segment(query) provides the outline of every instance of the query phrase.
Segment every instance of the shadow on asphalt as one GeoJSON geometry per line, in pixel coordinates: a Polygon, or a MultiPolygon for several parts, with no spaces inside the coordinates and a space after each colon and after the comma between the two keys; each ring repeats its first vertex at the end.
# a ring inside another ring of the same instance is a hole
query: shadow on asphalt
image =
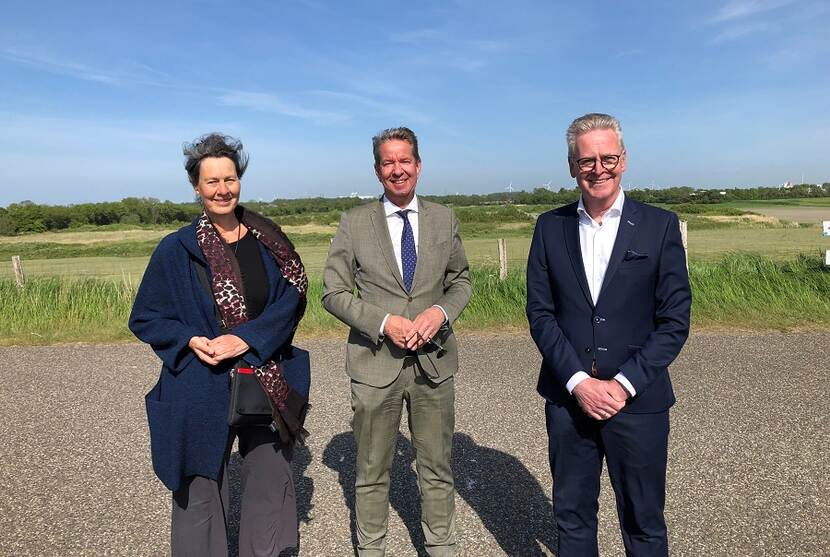
{"type": "MultiPolygon", "coordinates": [[[[476,443],[471,437],[463,433],[455,433],[453,439],[453,468],[457,492],[476,513],[493,536],[505,554],[513,556],[544,556],[539,543],[555,555],[557,540],[551,501],[540,484],[527,468],[514,456],[476,443]]],[[[416,455],[410,441],[398,433],[395,455],[391,472],[390,505],[401,517],[419,557],[427,555],[420,525],[420,509],[417,477],[412,467],[416,455]]],[[[352,433],[345,432],[335,436],[326,447],[323,454],[323,463],[336,472],[349,513],[352,546],[356,546],[354,492],[356,447],[352,433]]]]}
{"type": "MultiPolygon", "coordinates": [[[[238,557],[238,542],[242,492],[243,488],[241,475],[242,465],[242,458],[238,452],[234,452],[228,461],[229,505],[227,516],[227,527],[229,550],[229,557],[238,557]]],[[[304,474],[312,459],[309,449],[305,446],[298,445],[294,448],[292,461],[291,461],[295,486],[298,518],[301,522],[309,523],[310,519],[310,512],[313,507],[312,498],[314,487],[313,479],[304,474]]],[[[289,557],[299,555],[297,550],[291,549],[282,552],[280,557],[289,557]]]]}

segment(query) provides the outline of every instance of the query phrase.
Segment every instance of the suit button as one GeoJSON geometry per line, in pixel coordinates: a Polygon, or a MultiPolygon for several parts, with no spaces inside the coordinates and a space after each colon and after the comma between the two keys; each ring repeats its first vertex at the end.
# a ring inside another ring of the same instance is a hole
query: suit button
{"type": "Polygon", "coordinates": [[[411,296],[407,298],[408,302],[412,302],[413,298],[411,296]]]}
{"type": "Polygon", "coordinates": [[[600,323],[601,319],[599,316],[596,316],[594,319],[595,323],[600,323]]]}
{"type": "Polygon", "coordinates": [[[591,353],[592,349],[589,347],[585,347],[584,351],[586,352],[584,353],[591,353]]]}

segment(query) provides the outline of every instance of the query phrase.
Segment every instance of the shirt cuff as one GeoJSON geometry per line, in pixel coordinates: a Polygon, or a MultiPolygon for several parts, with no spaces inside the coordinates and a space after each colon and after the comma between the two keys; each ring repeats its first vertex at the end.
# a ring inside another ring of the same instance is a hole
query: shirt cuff
{"type": "Polygon", "coordinates": [[[570,395],[574,389],[579,383],[590,377],[586,372],[582,371],[578,371],[573,374],[566,384],[566,388],[570,395]]]}
{"type": "Polygon", "coordinates": [[[385,324],[387,321],[391,314],[387,313],[381,323],[379,333],[380,338],[384,338],[385,334],[384,332],[385,324]]]}
{"type": "Polygon", "coordinates": [[[431,307],[436,307],[442,311],[445,320],[444,323],[447,323],[449,320],[448,314],[447,313],[442,306],[436,304],[431,307]]]}
{"type": "Polygon", "coordinates": [[[633,398],[636,394],[636,390],[630,382],[624,375],[624,374],[620,372],[614,376],[614,379],[620,383],[629,393],[633,398]]]}

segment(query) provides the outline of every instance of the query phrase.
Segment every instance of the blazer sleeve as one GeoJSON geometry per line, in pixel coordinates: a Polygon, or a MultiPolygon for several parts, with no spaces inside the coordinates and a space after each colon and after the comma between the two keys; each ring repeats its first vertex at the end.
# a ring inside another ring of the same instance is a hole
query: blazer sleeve
{"type": "Polygon", "coordinates": [[[129,328],[138,339],[150,345],[166,367],[173,373],[177,373],[184,369],[195,356],[188,344],[192,336],[202,336],[204,332],[188,324],[176,313],[180,305],[176,303],[169,273],[173,267],[169,262],[178,257],[187,257],[186,253],[168,247],[168,243],[162,241],[151,257],[136,296],[128,323],[129,328]]]}
{"type": "Polygon", "coordinates": [[[559,385],[565,390],[568,380],[583,367],[575,350],[561,328],[556,317],[556,308],[549,273],[549,264],[543,230],[548,221],[541,216],[537,221],[529,253],[526,276],[527,280],[527,295],[526,312],[532,337],[543,358],[545,367],[553,371],[559,385]]]}
{"type": "Polygon", "coordinates": [[[668,217],[661,248],[655,292],[655,328],[647,337],[642,348],[620,366],[619,370],[631,383],[638,394],[644,392],[657,375],[665,372],[673,360],[677,357],[689,334],[690,316],[692,298],[685,255],[677,216],[673,213],[668,217]]]}
{"type": "Polygon", "coordinates": [[[323,273],[323,290],[322,303],[325,309],[337,318],[375,343],[381,342],[380,327],[388,312],[381,308],[362,299],[355,295],[355,259],[353,241],[348,220],[348,213],[343,212],[339,226],[331,245],[323,273]]]}
{"type": "Polygon", "coordinates": [[[229,333],[237,336],[246,342],[250,348],[243,356],[244,360],[255,366],[260,366],[273,357],[285,344],[290,338],[294,330],[297,310],[300,302],[300,295],[296,288],[292,285],[277,271],[276,276],[276,284],[272,286],[270,300],[259,316],[230,330],[229,333]]]}
{"type": "Polygon", "coordinates": [[[454,212],[450,211],[452,221],[451,232],[452,237],[451,244],[451,253],[444,274],[444,295],[435,303],[444,309],[447,315],[449,324],[453,323],[459,316],[471,299],[472,289],[468,263],[459,233],[459,224],[454,212]]]}

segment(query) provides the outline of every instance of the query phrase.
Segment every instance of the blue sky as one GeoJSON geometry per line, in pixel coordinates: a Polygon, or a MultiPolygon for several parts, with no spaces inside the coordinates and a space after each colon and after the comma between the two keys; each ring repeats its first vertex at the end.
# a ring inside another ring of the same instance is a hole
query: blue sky
{"type": "Polygon", "coordinates": [[[624,183],[635,187],[681,185],[707,187],[779,184],[786,181],[830,182],[830,3],[822,1],[773,0],[594,2],[456,1],[422,2],[225,1],[204,0],[184,2],[45,2],[5,3],[0,28],[0,207],[23,200],[60,204],[121,199],[130,196],[185,200],[193,198],[182,166],[181,143],[215,129],[241,138],[252,158],[243,182],[243,199],[379,193],[372,169],[371,136],[382,128],[406,124],[418,133],[424,165],[418,191],[434,194],[502,191],[511,181],[515,188],[571,187],[563,132],[573,118],[590,111],[610,112],[622,120],[629,157],[624,183]]]}

